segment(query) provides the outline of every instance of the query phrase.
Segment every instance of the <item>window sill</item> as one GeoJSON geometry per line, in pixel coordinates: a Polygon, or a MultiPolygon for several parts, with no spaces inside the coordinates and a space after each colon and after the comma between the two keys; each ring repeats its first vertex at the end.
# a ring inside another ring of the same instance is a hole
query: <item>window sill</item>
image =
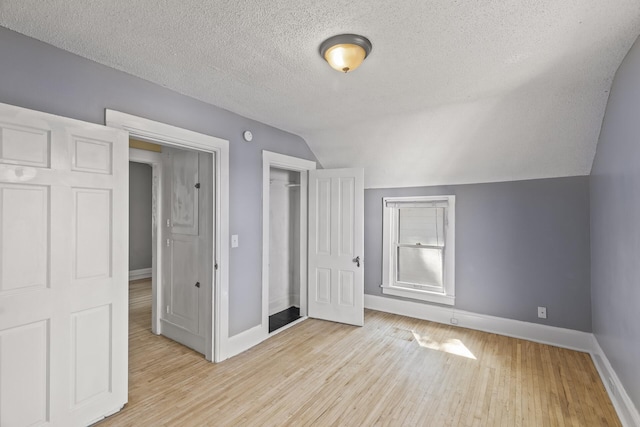
{"type": "Polygon", "coordinates": [[[386,285],[381,286],[383,294],[385,294],[426,301],[441,304],[449,305],[453,306],[455,302],[455,296],[448,295],[441,293],[432,292],[414,289],[399,288],[386,285]]]}

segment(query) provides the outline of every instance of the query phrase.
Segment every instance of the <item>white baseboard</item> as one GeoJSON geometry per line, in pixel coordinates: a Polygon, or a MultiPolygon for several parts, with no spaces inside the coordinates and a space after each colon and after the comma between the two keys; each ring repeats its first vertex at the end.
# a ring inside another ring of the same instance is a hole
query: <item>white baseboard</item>
{"type": "Polygon", "coordinates": [[[129,281],[150,278],[152,277],[152,268],[143,268],[145,269],[131,270],[129,272],[129,281]]]}
{"type": "Polygon", "coordinates": [[[296,294],[290,294],[275,300],[269,301],[269,316],[280,312],[289,308],[293,306],[299,307],[299,303],[300,299],[296,294]]]}
{"type": "Polygon", "coordinates": [[[257,325],[257,326],[242,332],[234,336],[228,338],[226,348],[224,359],[230,358],[247,350],[265,340],[268,336],[264,331],[262,325],[257,325]]]}
{"type": "Polygon", "coordinates": [[[269,337],[273,336],[286,330],[308,319],[308,316],[303,316],[305,317],[301,317],[294,321],[286,325],[285,325],[274,331],[269,333],[269,337]]]}
{"type": "Polygon", "coordinates": [[[273,315],[290,307],[292,299],[290,295],[287,295],[277,299],[269,301],[269,316],[273,315]]]}
{"type": "Polygon", "coordinates": [[[628,427],[640,427],[640,413],[631,400],[606,356],[599,344],[595,336],[593,336],[593,351],[591,352],[592,358],[614,406],[623,426],[628,427]]]}
{"type": "Polygon", "coordinates": [[[364,299],[365,308],[390,313],[493,333],[499,334],[569,349],[590,353],[602,381],[606,388],[611,400],[624,427],[640,427],[640,416],[638,410],[629,397],[594,335],[590,333],[480,314],[444,307],[365,294],[364,299]]]}
{"type": "Polygon", "coordinates": [[[518,338],[584,352],[592,352],[592,334],[584,332],[486,315],[459,310],[451,307],[444,307],[365,294],[364,300],[365,308],[447,324],[518,338]]]}

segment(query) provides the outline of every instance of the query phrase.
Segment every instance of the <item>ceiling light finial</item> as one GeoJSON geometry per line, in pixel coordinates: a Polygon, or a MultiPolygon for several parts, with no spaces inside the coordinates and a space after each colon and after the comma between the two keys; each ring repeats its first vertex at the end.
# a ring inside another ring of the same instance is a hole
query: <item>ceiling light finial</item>
{"type": "Polygon", "coordinates": [[[346,73],[355,70],[364,60],[368,56],[372,49],[372,44],[367,38],[359,35],[351,34],[342,34],[331,37],[323,42],[320,46],[320,54],[329,64],[333,69],[346,73]]]}

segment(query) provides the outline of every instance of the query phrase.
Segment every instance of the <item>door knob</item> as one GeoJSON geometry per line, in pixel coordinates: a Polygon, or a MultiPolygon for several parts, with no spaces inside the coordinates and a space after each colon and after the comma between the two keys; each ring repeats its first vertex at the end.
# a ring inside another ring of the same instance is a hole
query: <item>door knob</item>
{"type": "Polygon", "coordinates": [[[196,282],[195,287],[200,288],[200,282],[196,282]]]}
{"type": "Polygon", "coordinates": [[[359,266],[360,268],[360,258],[358,255],[354,260],[353,258],[353,262],[355,262],[358,268],[359,266]]]}

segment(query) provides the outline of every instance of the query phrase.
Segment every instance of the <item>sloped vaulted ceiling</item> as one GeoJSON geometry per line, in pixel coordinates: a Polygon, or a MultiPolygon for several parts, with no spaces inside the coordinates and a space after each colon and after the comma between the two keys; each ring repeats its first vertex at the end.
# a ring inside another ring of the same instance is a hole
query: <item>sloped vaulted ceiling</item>
{"type": "Polygon", "coordinates": [[[3,0],[0,4],[0,25],[202,100],[304,137],[324,167],[365,167],[366,187],[410,186],[499,181],[589,174],[612,78],[624,56],[640,32],[640,0],[573,0],[491,1],[420,0],[388,1],[342,0],[310,1],[288,0],[260,1],[192,0],[3,0]],[[331,70],[318,54],[318,46],[324,39],[346,31],[366,35],[373,43],[373,53],[357,71],[344,75],[331,70]]]}

